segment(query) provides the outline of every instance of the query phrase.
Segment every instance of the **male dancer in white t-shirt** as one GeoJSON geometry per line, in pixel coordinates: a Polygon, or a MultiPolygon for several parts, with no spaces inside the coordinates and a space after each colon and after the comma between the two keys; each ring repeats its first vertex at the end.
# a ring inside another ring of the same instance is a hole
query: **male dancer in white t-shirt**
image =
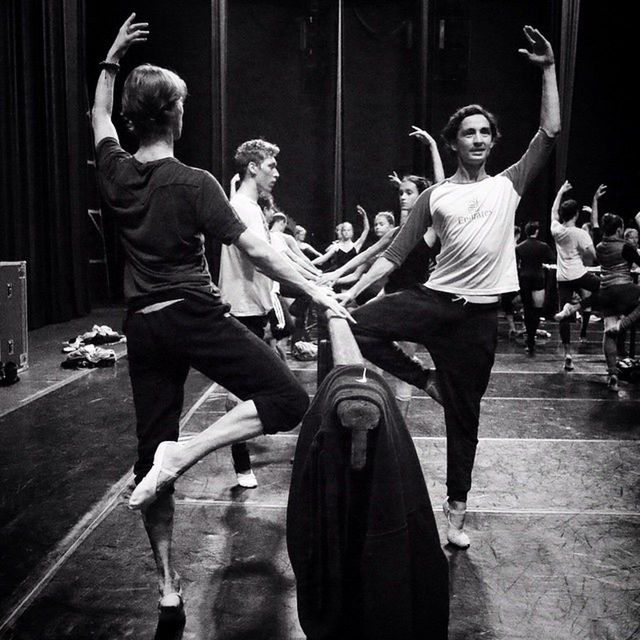
{"type": "MultiPolygon", "coordinates": [[[[571,352],[570,329],[570,319],[578,308],[589,309],[591,295],[598,290],[600,282],[597,276],[589,272],[584,261],[592,263],[596,260],[596,254],[592,238],[587,231],[575,225],[581,209],[573,198],[561,202],[563,197],[573,186],[566,180],[559,190],[552,206],[550,230],[557,249],[557,276],[558,298],[561,311],[553,317],[559,321],[559,330],[564,352],[564,369],[569,372],[574,369],[571,352]],[[576,305],[571,304],[574,293],[578,293],[582,299],[580,304],[576,305]]],[[[597,199],[594,198],[595,215],[591,218],[598,224],[597,199]]]]}
{"type": "Polygon", "coordinates": [[[487,158],[499,135],[494,116],[477,104],[464,107],[452,115],[442,134],[446,144],[456,154],[458,166],[455,175],[425,190],[416,202],[408,220],[390,247],[363,278],[343,298],[345,303],[380,277],[384,277],[400,264],[429,227],[433,227],[442,244],[435,269],[425,284],[374,300],[355,311],[354,334],[366,358],[401,379],[424,390],[443,404],[447,433],[447,481],[448,499],[443,506],[448,522],[448,541],[457,547],[466,548],[471,543],[463,528],[477,443],[480,403],[489,381],[497,341],[497,310],[500,294],[518,289],[514,236],[514,215],[523,191],[547,160],[560,127],[560,114],[553,51],[548,41],[534,28],[525,25],[524,34],[532,50],[520,49],[521,53],[542,71],[540,127],[522,158],[500,174],[491,177],[484,171],[487,158]],[[437,376],[398,349],[396,341],[416,342],[427,346],[436,366],[437,376]]]}
{"type": "MultiPolygon", "coordinates": [[[[223,245],[221,250],[219,284],[226,302],[231,305],[231,314],[256,336],[263,340],[268,315],[273,306],[271,294],[274,282],[258,270],[243,252],[233,245],[223,245]]],[[[265,193],[270,194],[279,176],[276,158],[280,150],[276,145],[260,139],[245,141],[237,148],[234,158],[241,182],[229,201],[240,219],[256,236],[269,243],[268,226],[261,208],[258,203],[258,197],[265,193]]],[[[238,442],[231,446],[233,462],[238,484],[246,488],[257,487],[257,480],[251,466],[250,456],[246,443],[238,442]]],[[[240,401],[230,393],[227,399],[227,411],[240,401]]]]}

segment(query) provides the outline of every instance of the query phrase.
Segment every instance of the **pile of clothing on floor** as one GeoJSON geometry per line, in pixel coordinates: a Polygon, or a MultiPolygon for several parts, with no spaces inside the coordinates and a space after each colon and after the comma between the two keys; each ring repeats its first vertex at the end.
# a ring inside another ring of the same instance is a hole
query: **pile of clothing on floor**
{"type": "Polygon", "coordinates": [[[111,344],[124,342],[127,338],[105,325],[94,325],[92,329],[63,344],[62,352],[68,355],[61,364],[61,368],[70,369],[105,367],[113,366],[116,361],[116,355],[114,349],[104,348],[97,345],[111,344]]]}
{"type": "Polygon", "coordinates": [[[317,360],[318,346],[313,343],[300,340],[294,344],[291,350],[292,357],[300,361],[306,361],[317,360]]]}

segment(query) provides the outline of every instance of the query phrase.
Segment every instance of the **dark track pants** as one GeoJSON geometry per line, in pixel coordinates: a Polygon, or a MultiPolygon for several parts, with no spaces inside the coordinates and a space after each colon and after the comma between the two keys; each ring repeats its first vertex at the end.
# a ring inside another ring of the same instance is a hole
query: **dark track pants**
{"type": "Polygon", "coordinates": [[[394,342],[407,341],[422,344],[429,350],[435,364],[443,400],[447,437],[447,486],[449,499],[465,501],[471,486],[471,478],[477,445],[480,403],[488,384],[494,360],[497,338],[497,304],[469,304],[453,295],[434,291],[420,284],[409,289],[375,299],[356,310],[353,315],[357,322],[352,329],[364,356],[370,361],[395,376],[421,389],[425,388],[428,373],[420,363],[408,356],[394,342]]]}
{"type": "Polygon", "coordinates": [[[228,314],[228,306],[208,300],[186,299],[149,314],[128,312],[123,328],[127,337],[129,370],[137,419],[138,457],[134,470],[137,483],[151,469],[155,449],[163,440],[177,440],[179,433],[179,420],[183,404],[184,385],[190,365],[243,400],[254,400],[265,434],[291,430],[300,422],[308,406],[309,397],[286,365],[272,349],[228,314]]]}

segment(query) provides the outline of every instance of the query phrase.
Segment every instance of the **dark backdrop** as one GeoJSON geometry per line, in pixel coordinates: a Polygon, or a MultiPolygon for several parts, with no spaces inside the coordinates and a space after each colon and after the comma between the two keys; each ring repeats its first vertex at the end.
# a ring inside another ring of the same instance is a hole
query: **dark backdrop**
{"type": "MultiPolygon", "coordinates": [[[[344,204],[338,212],[333,210],[337,40],[337,0],[272,1],[260,0],[112,0],[108,2],[9,0],[2,3],[1,83],[2,179],[0,260],[28,260],[31,328],[88,312],[92,279],[83,239],[88,234],[86,160],[90,150],[85,93],[92,96],[97,76],[96,63],[103,58],[121,22],[133,9],[153,26],[151,42],[130,52],[122,72],[145,60],[177,70],[189,86],[184,135],[175,152],[184,162],[211,169],[226,188],[233,171],[231,160],[234,148],[246,138],[261,136],[280,144],[282,177],[275,191],[276,200],[292,217],[309,228],[311,239],[321,249],[332,237],[334,219],[355,220],[355,205],[361,203],[371,214],[383,208],[397,209],[395,195],[386,177],[392,170],[425,172],[424,148],[407,136],[413,123],[438,133],[452,109],[475,100],[498,114],[503,136],[491,160],[490,171],[498,171],[519,157],[538,124],[540,77],[516,52],[525,43],[520,29],[526,22],[540,27],[557,44],[561,1],[455,0],[344,1],[343,131],[342,162],[344,204]],[[218,76],[219,52],[227,77],[218,76]]],[[[639,207],[635,193],[639,163],[629,161],[639,136],[629,112],[630,76],[625,76],[632,51],[631,19],[604,3],[582,2],[567,173],[579,200],[587,203],[600,181],[610,185],[602,206],[630,220],[639,207]]],[[[551,164],[520,204],[516,221],[536,218],[547,222],[554,189],[551,164]]],[[[120,292],[122,256],[118,252],[114,230],[107,224],[107,244],[115,298],[120,292]]],[[[118,124],[125,147],[135,149],[118,124]]],[[[446,172],[454,170],[447,158],[446,172]]]]}

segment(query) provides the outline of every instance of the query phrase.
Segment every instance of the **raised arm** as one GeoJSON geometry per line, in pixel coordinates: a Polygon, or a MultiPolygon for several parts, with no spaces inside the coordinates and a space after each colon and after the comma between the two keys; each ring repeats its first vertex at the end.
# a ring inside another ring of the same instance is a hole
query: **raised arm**
{"type": "Polygon", "coordinates": [[[414,125],[412,128],[413,130],[409,135],[421,141],[429,149],[434,179],[436,183],[440,182],[445,179],[443,165],[436,141],[427,131],[414,125]]]}
{"type": "Polygon", "coordinates": [[[396,171],[393,171],[392,173],[387,176],[389,180],[395,187],[399,187],[402,183],[402,181],[396,171]]]}
{"type": "Polygon", "coordinates": [[[542,89],[540,119],[540,127],[551,137],[557,136],[561,129],[560,104],[556,77],[554,53],[550,44],[538,30],[526,24],[523,30],[524,34],[529,43],[530,49],[518,49],[530,62],[540,68],[542,72],[542,89]]]}
{"type": "Polygon", "coordinates": [[[356,251],[359,252],[368,236],[370,229],[370,225],[366,211],[359,205],[357,205],[357,213],[361,216],[363,225],[363,230],[360,236],[355,242],[356,251]]]}
{"type": "Polygon", "coordinates": [[[599,200],[606,192],[607,187],[602,183],[596,190],[593,197],[590,215],[590,219],[592,226],[594,229],[599,227],[599,200]]]}
{"type": "Polygon", "coordinates": [[[563,197],[565,193],[569,191],[572,187],[569,181],[565,181],[561,186],[556,195],[552,205],[551,216],[551,222],[559,222],[559,208],[563,197]]]}
{"type": "Polygon", "coordinates": [[[136,14],[132,13],[121,27],[103,62],[100,64],[101,70],[96,87],[92,112],[92,125],[95,145],[105,138],[112,137],[118,140],[116,129],[112,121],[113,99],[115,78],[118,71],[120,61],[132,44],[146,41],[149,33],[148,28],[148,23],[144,22],[138,23],[133,22],[136,14]]]}

